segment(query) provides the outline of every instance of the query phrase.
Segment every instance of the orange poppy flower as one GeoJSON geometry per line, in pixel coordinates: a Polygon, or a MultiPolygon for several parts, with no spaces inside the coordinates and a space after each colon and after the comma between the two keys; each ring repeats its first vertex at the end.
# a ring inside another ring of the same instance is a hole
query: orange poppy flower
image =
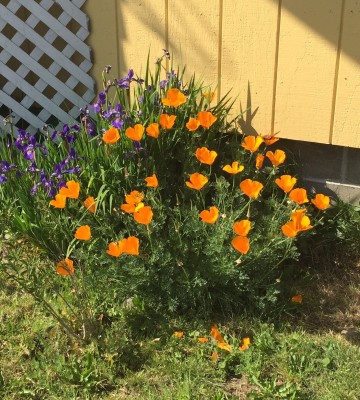
{"type": "Polygon", "coordinates": [[[319,210],[323,210],[327,209],[330,205],[330,197],[322,194],[316,194],[315,199],[312,199],[311,201],[319,210]]]}
{"type": "Polygon", "coordinates": [[[291,175],[282,175],[281,177],[276,179],[275,182],[283,191],[287,193],[291,191],[296,183],[297,181],[298,180],[294,177],[289,176],[291,175]]]}
{"type": "Polygon", "coordinates": [[[85,241],[90,240],[91,236],[91,230],[89,225],[83,225],[85,226],[80,226],[76,231],[74,237],[79,240],[83,240],[85,241]]]}
{"type": "Polygon", "coordinates": [[[176,117],[175,115],[161,114],[159,118],[159,122],[162,128],[165,129],[171,129],[175,123],[176,117]]]}
{"type": "Polygon", "coordinates": [[[154,187],[154,188],[158,187],[158,182],[157,178],[155,174],[152,175],[152,176],[145,178],[146,184],[147,182],[147,187],[154,187]]]}
{"type": "Polygon", "coordinates": [[[193,131],[197,130],[200,125],[200,123],[197,119],[193,118],[190,118],[188,122],[187,121],[186,126],[189,131],[193,131]]]}
{"type": "Polygon", "coordinates": [[[270,160],[273,166],[278,166],[284,163],[284,162],[286,158],[286,154],[284,151],[277,149],[274,154],[272,151],[270,151],[266,152],[266,155],[270,160]]]}
{"type": "Polygon", "coordinates": [[[296,236],[299,232],[307,230],[312,228],[309,217],[308,217],[304,215],[306,211],[305,209],[298,209],[293,212],[291,216],[291,221],[288,222],[282,226],[282,231],[285,236],[292,238],[296,236]]]}
{"type": "Polygon", "coordinates": [[[231,242],[232,246],[238,251],[243,254],[247,254],[250,248],[250,242],[248,238],[243,236],[236,236],[231,242]]]}
{"type": "Polygon", "coordinates": [[[264,141],[262,137],[260,136],[246,136],[242,144],[242,147],[249,151],[253,153],[258,150],[260,146],[263,142],[264,141]]]}
{"type": "Polygon", "coordinates": [[[213,206],[214,207],[210,207],[210,210],[203,210],[199,215],[203,222],[210,224],[214,224],[218,218],[219,214],[219,211],[217,207],[213,206]]]}
{"type": "Polygon", "coordinates": [[[239,163],[236,161],[235,161],[231,164],[233,165],[226,164],[222,169],[226,172],[231,174],[235,174],[239,173],[244,170],[244,166],[240,165],[239,167],[239,163]]]}
{"type": "Polygon", "coordinates": [[[114,144],[120,139],[120,135],[118,129],[114,127],[112,127],[107,131],[106,131],[102,137],[102,139],[105,143],[110,144],[114,144]]]}
{"type": "Polygon", "coordinates": [[[118,257],[120,256],[122,252],[117,243],[113,242],[111,242],[108,246],[108,250],[107,248],[106,253],[114,257],[118,257]]]}
{"type": "Polygon", "coordinates": [[[136,190],[134,190],[129,194],[125,196],[126,203],[131,204],[137,204],[143,201],[144,195],[143,193],[136,190]]]}
{"type": "Polygon", "coordinates": [[[246,179],[240,183],[240,189],[250,198],[254,198],[256,199],[259,195],[260,192],[263,188],[263,184],[257,181],[253,181],[250,179],[246,179]]]}
{"type": "Polygon", "coordinates": [[[203,111],[202,111],[197,114],[197,120],[199,121],[200,125],[206,129],[210,128],[215,122],[217,119],[211,112],[203,111]]]}
{"type": "Polygon", "coordinates": [[[167,91],[167,96],[166,98],[162,98],[162,101],[163,105],[168,106],[177,107],[186,102],[186,98],[184,94],[178,89],[176,88],[172,88],[167,91]]]}
{"type": "Polygon", "coordinates": [[[292,302],[301,304],[302,302],[302,296],[303,295],[300,294],[292,296],[291,301],[292,302]]]}
{"type": "Polygon", "coordinates": [[[134,212],[134,217],[135,221],[141,224],[147,225],[150,224],[151,220],[152,220],[153,214],[152,210],[150,206],[144,206],[134,212]]]}
{"type": "Polygon", "coordinates": [[[126,136],[130,139],[134,141],[140,141],[142,138],[144,131],[145,127],[141,124],[137,124],[133,127],[128,127],[125,132],[126,136]]]}
{"type": "Polygon", "coordinates": [[[140,208],[144,206],[145,205],[141,202],[144,197],[144,194],[140,192],[135,190],[136,191],[133,191],[129,194],[125,196],[125,198],[126,204],[122,204],[120,208],[121,208],[121,210],[127,213],[133,213],[139,209],[140,208]]]}
{"type": "Polygon", "coordinates": [[[232,352],[232,349],[230,345],[224,342],[219,342],[221,343],[217,343],[217,347],[218,347],[229,352],[232,352]]]}
{"type": "Polygon", "coordinates": [[[183,338],[184,334],[184,332],[180,331],[175,331],[174,334],[175,337],[178,338],[183,338]]]}
{"type": "Polygon", "coordinates": [[[213,352],[211,355],[212,362],[215,362],[213,363],[217,362],[219,355],[217,352],[213,352]]]}
{"type": "Polygon", "coordinates": [[[129,236],[128,238],[125,238],[120,241],[119,246],[121,250],[122,248],[122,252],[131,255],[139,255],[139,239],[133,236],[129,236]]]}
{"type": "Polygon", "coordinates": [[[246,337],[245,339],[244,337],[242,344],[239,348],[240,351],[243,351],[249,348],[250,344],[250,338],[246,337]]]}
{"type": "Polygon", "coordinates": [[[61,261],[56,265],[57,269],[57,273],[61,275],[73,275],[74,273],[74,269],[73,262],[71,259],[67,258],[64,258],[66,259],[61,261]]]}
{"type": "Polygon", "coordinates": [[[234,230],[234,231],[237,235],[245,237],[246,236],[247,236],[251,228],[251,224],[249,220],[240,220],[242,221],[235,222],[233,226],[234,230]]]}
{"type": "Polygon", "coordinates": [[[59,194],[63,195],[69,198],[76,199],[78,198],[80,191],[80,187],[79,183],[78,183],[73,180],[71,180],[66,182],[66,187],[62,187],[59,192],[59,194]]]}
{"type": "Polygon", "coordinates": [[[89,212],[94,213],[95,213],[96,209],[96,203],[94,198],[92,197],[88,197],[83,203],[85,207],[86,207],[89,212]]]}
{"type": "Polygon", "coordinates": [[[121,204],[120,209],[125,212],[131,214],[135,212],[135,210],[136,206],[133,204],[129,204],[125,203],[127,204],[121,204]]]}
{"type": "Polygon", "coordinates": [[[262,168],[264,159],[264,155],[260,154],[258,154],[256,158],[255,165],[256,169],[258,169],[258,170],[262,168]]]}
{"type": "Polygon", "coordinates": [[[131,255],[139,255],[139,239],[133,236],[129,236],[128,238],[124,238],[119,242],[118,243],[112,242],[108,245],[108,249],[106,253],[114,257],[118,257],[124,253],[131,255]]]}
{"type": "Polygon", "coordinates": [[[211,330],[210,335],[217,341],[222,343],[223,341],[224,343],[224,340],[219,331],[218,330],[217,326],[215,325],[214,324],[211,328],[211,330]]]}
{"type": "Polygon", "coordinates": [[[211,91],[208,91],[210,92],[202,93],[202,95],[206,101],[207,100],[210,104],[212,102],[215,97],[215,92],[211,91]]]}
{"type": "Polygon", "coordinates": [[[157,123],[152,123],[146,128],[146,132],[148,136],[150,136],[154,138],[158,138],[160,132],[159,131],[159,124],[157,123]]]}
{"type": "Polygon", "coordinates": [[[209,339],[204,337],[199,337],[198,340],[200,343],[205,343],[209,341],[209,339]]]}
{"type": "Polygon", "coordinates": [[[50,201],[50,205],[51,205],[56,208],[65,208],[66,204],[66,197],[65,195],[57,194],[55,197],[55,199],[50,201]]]}
{"type": "Polygon", "coordinates": [[[279,138],[277,138],[276,139],[275,134],[271,134],[269,135],[263,136],[264,141],[266,146],[269,146],[273,144],[279,140],[279,138]]]}
{"type": "Polygon", "coordinates": [[[297,209],[299,210],[295,210],[291,215],[291,218],[294,223],[297,230],[302,231],[307,230],[313,228],[310,224],[310,218],[303,214],[307,213],[306,212],[306,209],[297,209]]]}
{"type": "Polygon", "coordinates": [[[291,191],[289,194],[290,199],[300,205],[305,203],[309,202],[308,198],[307,197],[307,193],[305,189],[301,188],[297,188],[292,190],[291,191]]]}
{"type": "Polygon", "coordinates": [[[204,185],[208,182],[208,178],[203,175],[199,173],[195,173],[191,175],[190,176],[190,182],[188,181],[185,182],[188,187],[193,189],[200,190],[201,190],[204,185]]]}
{"type": "Polygon", "coordinates": [[[208,165],[212,165],[215,160],[217,156],[217,152],[213,151],[211,151],[205,147],[201,147],[203,148],[197,148],[195,155],[196,157],[200,162],[208,165]]]}

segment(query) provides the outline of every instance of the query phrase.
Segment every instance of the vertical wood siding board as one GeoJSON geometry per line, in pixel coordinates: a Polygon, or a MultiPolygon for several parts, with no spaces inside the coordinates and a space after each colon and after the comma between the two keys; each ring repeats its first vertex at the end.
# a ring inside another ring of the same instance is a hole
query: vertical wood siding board
{"type": "MultiPolygon", "coordinates": [[[[119,34],[120,22],[120,4],[115,0],[114,1],[115,22],[115,38],[116,44],[115,42],[115,47],[117,51],[116,64],[117,72],[116,76],[118,76],[120,72],[121,68],[121,39],[119,34]]],[[[106,63],[105,59],[103,63],[106,63]]],[[[99,88],[98,93],[100,90],[99,88]]]]}
{"type": "Polygon", "coordinates": [[[275,49],[274,66],[273,89],[272,108],[271,125],[270,130],[271,134],[275,133],[274,127],[275,127],[276,104],[276,92],[277,88],[278,68],[279,54],[280,46],[280,42],[281,20],[282,0],[278,0],[278,13],[277,17],[276,40],[275,49]]]}
{"type": "Polygon", "coordinates": [[[66,113],[62,112],[64,111],[54,105],[49,99],[31,85],[24,80],[4,64],[0,64],[1,70],[4,77],[15,84],[15,86],[22,90],[26,94],[33,98],[38,104],[47,109],[55,116],[61,120],[66,121],[68,117],[66,113]]]}
{"type": "Polygon", "coordinates": [[[342,4],[337,0],[318,0],[314,2],[310,0],[306,0],[295,2],[291,0],[282,0],[282,9],[280,43],[278,70],[278,80],[276,96],[276,108],[275,131],[281,131],[281,137],[321,143],[329,143],[329,125],[334,74],[334,69],[330,66],[335,66],[336,56],[336,45],[338,37],[339,27],[338,22],[342,4]]]}
{"type": "MultiPolygon", "coordinates": [[[[164,24],[165,42],[165,48],[168,52],[169,50],[169,5],[168,1],[170,0],[164,0],[164,7],[165,17],[164,24]]],[[[169,71],[169,61],[170,60],[166,59],[166,70],[169,71]]]]}
{"type": "Polygon", "coordinates": [[[217,81],[218,86],[217,93],[217,101],[220,102],[221,96],[221,88],[222,66],[222,36],[223,14],[223,0],[219,0],[219,25],[218,30],[219,28],[218,37],[218,50],[217,81]]]}
{"type": "Polygon", "coordinates": [[[333,144],[338,145],[360,148],[360,117],[359,113],[360,91],[360,76],[359,72],[360,56],[360,48],[358,42],[360,35],[360,26],[359,22],[360,14],[360,4],[358,0],[346,0],[344,14],[344,18],[342,42],[342,48],[340,56],[339,73],[336,100],[336,108],[334,117],[333,144]]]}
{"type": "Polygon", "coordinates": [[[82,27],[87,28],[88,24],[88,18],[85,13],[84,13],[76,6],[70,1],[68,0],[57,0],[57,2],[68,15],[72,16],[72,18],[78,22],[82,27]]]}
{"type": "Polygon", "coordinates": [[[40,127],[44,124],[42,120],[41,120],[33,114],[26,108],[24,107],[15,100],[5,93],[2,93],[1,96],[2,100],[4,100],[4,104],[17,114],[19,116],[27,121],[27,122],[36,127],[40,127]]]}
{"type": "Polygon", "coordinates": [[[118,0],[108,0],[106,10],[104,7],[100,7],[98,2],[87,1],[84,7],[85,13],[89,16],[90,26],[90,35],[87,40],[88,45],[93,49],[93,66],[91,72],[91,74],[96,80],[97,91],[102,90],[102,85],[101,76],[104,65],[108,64],[112,65],[111,76],[119,76],[119,65],[121,54],[118,48],[118,39],[119,35],[117,32],[118,27],[117,18],[117,6],[118,0]]]}
{"type": "Polygon", "coordinates": [[[38,47],[52,58],[57,60],[57,61],[63,68],[67,70],[72,74],[78,77],[81,82],[87,86],[93,86],[93,79],[88,75],[83,73],[83,72],[77,65],[73,63],[65,57],[62,53],[55,49],[46,41],[39,35],[31,29],[21,20],[13,14],[8,11],[5,7],[0,4],[0,14],[9,21],[12,25],[17,27],[20,32],[31,41],[37,44],[38,47]]]}
{"type": "Polygon", "coordinates": [[[240,113],[240,103],[244,112],[247,108],[248,84],[251,92],[252,112],[259,106],[259,110],[252,122],[252,128],[259,133],[268,133],[271,126],[271,111],[273,91],[274,63],[274,53],[276,45],[276,26],[278,11],[277,5],[273,1],[253,0],[249,1],[230,2],[224,1],[223,18],[222,79],[222,93],[224,94],[231,90],[230,96],[237,98],[233,108],[234,114],[240,113]]]}
{"type": "Polygon", "coordinates": [[[169,47],[175,61],[174,65],[187,66],[185,79],[189,79],[193,73],[205,83],[209,85],[217,85],[218,46],[213,43],[218,44],[219,4],[219,0],[199,0],[195,2],[188,0],[181,3],[174,1],[169,2],[169,47]]]}
{"type": "Polygon", "coordinates": [[[140,75],[145,73],[146,63],[146,58],[150,50],[150,63],[157,56],[162,53],[162,48],[164,48],[164,21],[165,13],[163,0],[155,0],[151,2],[134,2],[129,0],[118,2],[119,6],[118,11],[119,19],[118,23],[119,27],[119,36],[123,35],[122,41],[118,49],[119,55],[124,54],[123,58],[120,62],[120,75],[126,74],[129,68],[134,69],[135,73],[140,75]]]}
{"type": "Polygon", "coordinates": [[[46,69],[37,63],[33,58],[28,55],[20,48],[16,46],[10,41],[6,42],[6,38],[0,31],[0,41],[4,43],[6,47],[4,47],[7,51],[15,56],[22,64],[27,66],[33,71],[37,73],[44,81],[73,102],[76,102],[76,104],[83,104],[83,99],[71,90],[61,81],[54,75],[59,71],[60,67],[58,64],[53,63],[49,70],[46,69]]]}
{"type": "Polygon", "coordinates": [[[28,0],[17,0],[32,13],[36,15],[40,15],[42,16],[41,20],[52,30],[56,32],[59,36],[67,42],[71,44],[77,51],[85,57],[89,59],[90,55],[88,46],[83,42],[74,34],[55,18],[51,14],[42,12],[42,7],[34,1],[32,2],[28,0]]]}
{"type": "Polygon", "coordinates": [[[333,92],[331,110],[330,122],[329,137],[329,144],[333,144],[333,138],[334,122],[336,106],[337,89],[338,83],[339,70],[340,62],[340,58],[342,43],[343,28],[344,20],[345,0],[342,0],[341,12],[340,17],[340,24],[338,40],[336,61],[334,77],[333,92]]]}

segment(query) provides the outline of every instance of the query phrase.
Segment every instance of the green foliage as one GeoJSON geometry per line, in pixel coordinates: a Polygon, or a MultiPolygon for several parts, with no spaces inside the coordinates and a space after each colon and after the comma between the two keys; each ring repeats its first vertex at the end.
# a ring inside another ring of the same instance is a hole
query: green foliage
{"type": "MultiPolygon", "coordinates": [[[[301,209],[301,202],[292,200],[275,184],[275,180],[289,171],[283,161],[274,162],[268,151],[273,144],[260,139],[258,148],[250,148],[237,125],[238,117],[229,119],[232,103],[227,95],[212,106],[211,90],[193,77],[185,84],[183,70],[166,71],[161,57],[153,72],[148,64],[143,81],[131,72],[122,79],[109,82],[104,71],[104,89],[94,106],[96,113],[92,115],[85,109],[79,125],[65,126],[62,131],[47,134],[39,140],[23,131],[0,147],[1,158],[7,162],[1,166],[0,205],[3,224],[22,234],[50,256],[55,264],[68,259],[74,262],[75,273],[68,276],[56,276],[56,266],[49,266],[46,270],[24,265],[25,271],[11,265],[5,272],[46,305],[47,310],[73,335],[97,337],[100,329],[97,322],[101,315],[109,319],[119,314],[124,302],[149,313],[173,313],[198,312],[210,316],[215,310],[226,314],[238,309],[266,313],[279,302],[283,291],[282,278],[290,264],[298,259],[297,238],[286,237],[281,229],[292,217],[290,212],[301,209]],[[69,309],[63,318],[46,300],[50,294],[55,298],[61,298],[69,309]],[[251,224],[250,233],[235,235],[233,223],[248,219],[251,224]],[[199,218],[200,213],[214,206],[220,211],[216,221],[207,221],[199,218]],[[204,186],[195,188],[188,185],[194,173],[200,173],[209,180],[204,186]],[[91,240],[81,240],[73,237],[78,227],[91,227],[91,240]],[[207,161],[195,154],[202,148],[218,153],[215,160],[207,161]],[[238,187],[248,179],[262,186],[260,193],[238,187]],[[141,203],[130,199],[125,210],[126,196],[137,190],[144,195],[141,203]],[[153,123],[161,125],[157,139],[144,131],[153,123]],[[244,170],[233,174],[222,169],[236,161],[244,170]],[[71,196],[65,187],[70,181],[79,185],[80,193],[71,196]],[[96,212],[91,212],[83,202],[91,197],[95,198],[96,212]],[[163,115],[176,117],[173,127],[164,125],[163,115]],[[159,186],[148,186],[145,179],[157,175],[159,186]],[[151,209],[152,214],[146,222],[134,218],[151,209]],[[139,242],[139,247],[126,248],[129,238],[139,242]],[[257,165],[258,155],[266,156],[264,166],[257,165]],[[60,206],[59,199],[66,191],[66,207],[60,206]],[[243,245],[238,246],[232,241],[236,236],[243,245]],[[133,136],[138,128],[141,132],[138,138],[133,136]],[[243,242],[249,241],[250,250],[243,242]],[[110,254],[115,247],[119,252],[110,254]]],[[[305,236],[310,223],[305,216],[296,226],[295,235],[305,236]]],[[[315,226],[321,218],[322,210],[311,223],[315,226]]],[[[308,213],[316,209],[311,205],[308,213]]]]}

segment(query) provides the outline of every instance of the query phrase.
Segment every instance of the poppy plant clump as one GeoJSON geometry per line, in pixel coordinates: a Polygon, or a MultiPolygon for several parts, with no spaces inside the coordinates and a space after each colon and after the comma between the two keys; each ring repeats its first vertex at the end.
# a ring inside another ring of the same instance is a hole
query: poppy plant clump
{"type": "MultiPolygon", "coordinates": [[[[56,279],[68,279],[76,289],[65,296],[66,300],[80,294],[80,289],[84,284],[82,300],[88,293],[95,312],[112,315],[123,307],[124,302],[132,298],[135,308],[162,313],[175,313],[199,310],[209,316],[213,309],[238,310],[239,304],[263,310],[274,305],[282,290],[278,282],[289,260],[297,260],[302,250],[298,243],[305,234],[312,237],[329,221],[334,202],[327,195],[312,193],[296,186],[301,179],[288,165],[285,151],[271,148],[279,139],[273,133],[253,135],[241,130],[231,108],[232,102],[228,95],[224,97],[193,77],[187,80],[182,69],[174,69],[165,53],[153,66],[149,61],[143,78],[131,69],[121,78],[108,77],[109,69],[104,70],[102,90],[93,104],[82,109],[79,123],[64,125],[60,130],[48,126],[41,140],[21,129],[0,148],[0,207],[11,229],[20,231],[56,260],[51,270],[56,279]]],[[[226,343],[214,325],[210,335],[216,357],[250,347],[246,339],[240,344],[226,343]]],[[[207,337],[199,337],[197,341],[206,346],[207,337]]],[[[89,315],[87,309],[78,315],[89,315]]]]}

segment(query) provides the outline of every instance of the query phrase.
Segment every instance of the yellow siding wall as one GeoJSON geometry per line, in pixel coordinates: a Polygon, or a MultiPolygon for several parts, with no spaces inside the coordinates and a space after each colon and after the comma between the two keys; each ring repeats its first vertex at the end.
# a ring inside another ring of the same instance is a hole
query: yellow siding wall
{"type": "Polygon", "coordinates": [[[236,113],[245,108],[250,89],[252,108],[260,107],[251,125],[258,133],[267,134],[280,131],[279,136],[285,138],[355,147],[360,147],[360,0],[100,0],[87,0],[83,10],[89,15],[91,34],[88,41],[93,50],[94,64],[92,74],[101,90],[101,71],[107,63],[113,66],[111,77],[123,76],[132,67],[139,74],[145,67],[149,48],[151,61],[161,54],[164,47],[171,52],[175,65],[186,65],[189,75],[194,72],[208,84],[217,87],[218,97],[232,89],[232,97],[238,96],[234,108],[236,113]]]}

